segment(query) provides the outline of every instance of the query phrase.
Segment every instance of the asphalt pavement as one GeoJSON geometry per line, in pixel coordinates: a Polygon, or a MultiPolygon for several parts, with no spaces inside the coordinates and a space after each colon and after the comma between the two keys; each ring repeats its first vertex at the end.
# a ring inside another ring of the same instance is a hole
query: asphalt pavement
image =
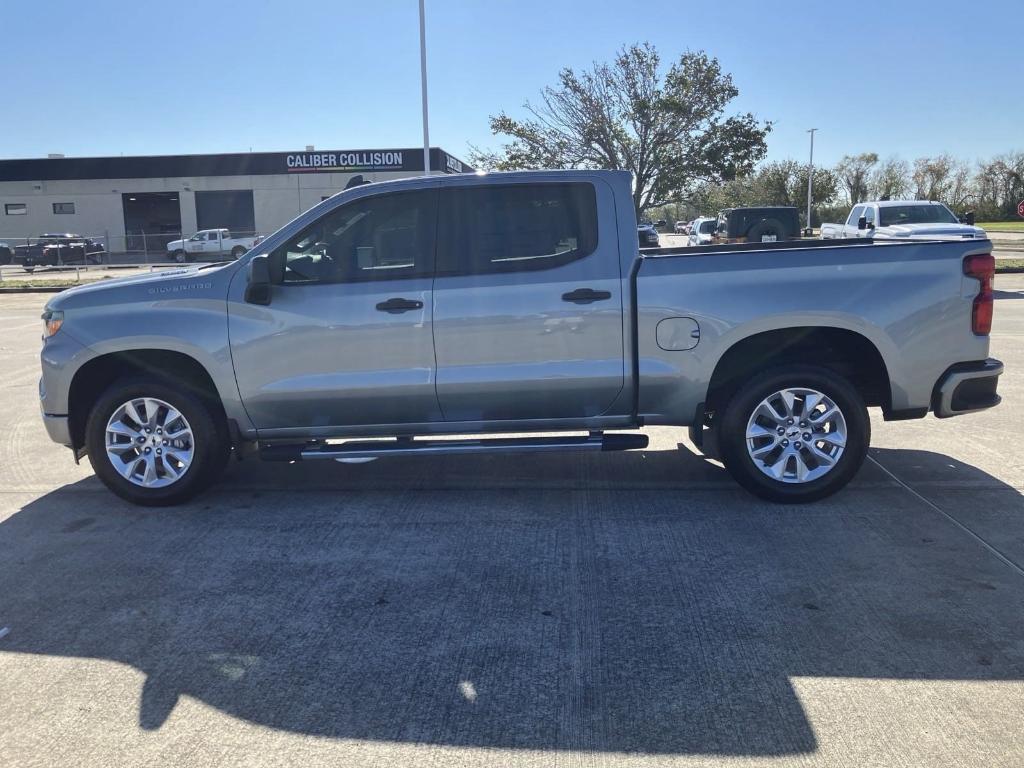
{"type": "Polygon", "coordinates": [[[999,275],[992,352],[1006,363],[1001,407],[973,416],[886,424],[875,416],[872,456],[848,490],[813,506],[767,505],[738,490],[719,465],[701,458],[679,429],[651,428],[649,450],[619,454],[405,457],[359,465],[232,463],[222,483],[191,504],[161,511],[132,507],[104,491],[87,466],[46,440],[36,397],[42,295],[0,295],[0,766],[468,766],[771,765],[794,766],[1019,766],[1024,763],[1024,467],[1024,275],[999,275]]]}

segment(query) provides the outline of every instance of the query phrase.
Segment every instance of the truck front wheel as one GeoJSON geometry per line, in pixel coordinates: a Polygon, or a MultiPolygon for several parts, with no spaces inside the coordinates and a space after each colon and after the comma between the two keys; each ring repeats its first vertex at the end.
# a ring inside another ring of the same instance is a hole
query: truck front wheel
{"type": "Polygon", "coordinates": [[[190,261],[189,254],[185,251],[180,249],[172,252],[171,256],[172,260],[178,263],[186,263],[190,261]]]}
{"type": "Polygon", "coordinates": [[[145,506],[166,506],[184,502],[198,494],[217,478],[226,464],[230,451],[226,428],[204,397],[184,387],[173,387],[155,378],[141,377],[114,383],[97,401],[86,421],[85,440],[90,462],[97,476],[115,494],[133,503],[145,506]]]}
{"type": "Polygon", "coordinates": [[[761,498],[780,503],[806,503],[824,498],[845,487],[863,464],[870,440],[870,423],[863,400],[854,386],[844,378],[829,370],[813,366],[793,365],[770,370],[745,386],[731,397],[717,426],[719,450],[725,466],[740,485],[761,498]]]}

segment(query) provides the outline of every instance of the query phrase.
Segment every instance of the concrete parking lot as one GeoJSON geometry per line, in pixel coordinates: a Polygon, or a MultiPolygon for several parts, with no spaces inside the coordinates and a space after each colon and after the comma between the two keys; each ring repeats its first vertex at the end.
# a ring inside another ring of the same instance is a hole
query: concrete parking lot
{"type": "Polygon", "coordinates": [[[0,766],[565,765],[1020,766],[1024,754],[1024,275],[999,275],[992,352],[1006,363],[1000,408],[959,419],[885,423],[875,417],[872,457],[846,492],[805,508],[768,505],[737,489],[721,468],[687,446],[683,430],[650,429],[650,450],[625,454],[404,458],[361,465],[233,463],[221,485],[188,506],[157,511],[131,507],[104,491],[89,469],[47,441],[36,411],[40,314],[46,295],[0,295],[0,634],[0,733],[0,766]]]}

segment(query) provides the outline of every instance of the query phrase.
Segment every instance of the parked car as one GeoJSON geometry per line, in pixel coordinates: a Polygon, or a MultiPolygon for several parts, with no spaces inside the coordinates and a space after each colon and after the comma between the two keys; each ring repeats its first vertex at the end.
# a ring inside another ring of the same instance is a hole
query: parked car
{"type": "Polygon", "coordinates": [[[871,238],[877,239],[900,238],[915,238],[932,239],[939,238],[988,239],[985,230],[974,225],[974,215],[970,212],[961,220],[944,204],[932,201],[872,201],[853,205],[845,224],[823,223],[820,229],[820,239],[871,238]]]}
{"type": "Polygon", "coordinates": [[[668,225],[667,221],[663,219],[659,219],[655,224],[656,229],[663,230],[661,229],[666,229],[668,225]]]}
{"type": "Polygon", "coordinates": [[[766,206],[764,207],[740,207],[728,209],[719,212],[715,234],[715,242],[727,243],[758,242],[772,242],[799,239],[800,235],[798,211],[794,206],[766,206]]]}
{"type": "Polygon", "coordinates": [[[638,241],[641,248],[652,248],[659,247],[660,241],[658,232],[653,223],[648,220],[639,220],[637,227],[638,241]]]}
{"type": "Polygon", "coordinates": [[[689,230],[690,222],[684,221],[676,221],[674,225],[674,232],[677,234],[688,234],[689,230]]]}
{"type": "Polygon", "coordinates": [[[694,220],[693,225],[689,234],[687,244],[690,246],[705,245],[713,243],[714,234],[717,227],[717,218],[702,217],[694,220]]]}
{"type": "Polygon", "coordinates": [[[4,265],[8,265],[12,263],[13,255],[13,249],[7,242],[0,242],[0,266],[4,265]]]}
{"type": "Polygon", "coordinates": [[[199,258],[203,260],[219,259],[229,256],[236,260],[263,239],[259,236],[245,237],[234,236],[227,228],[201,230],[188,239],[170,241],[166,247],[171,260],[181,263],[190,262],[199,258]]]}
{"type": "Polygon", "coordinates": [[[102,242],[71,233],[41,234],[34,242],[30,239],[23,245],[15,245],[12,262],[24,268],[28,272],[33,272],[37,267],[85,264],[101,264],[106,250],[102,242]]]}
{"type": "Polygon", "coordinates": [[[869,405],[891,420],[964,414],[996,405],[1001,362],[988,358],[994,264],[990,241],[776,242],[639,251],[631,235],[636,229],[630,174],[620,171],[548,171],[403,179],[345,190],[300,216],[236,262],[111,280],[66,290],[50,299],[45,309],[40,410],[50,438],[88,459],[109,490],[139,505],[167,505],[187,500],[214,481],[232,453],[288,462],[495,451],[620,450],[647,446],[645,434],[612,432],[653,425],[689,426],[691,439],[753,494],[784,503],[820,499],[846,485],[864,461],[870,438],[869,405]],[[506,436],[549,431],[548,436],[506,436]]]}

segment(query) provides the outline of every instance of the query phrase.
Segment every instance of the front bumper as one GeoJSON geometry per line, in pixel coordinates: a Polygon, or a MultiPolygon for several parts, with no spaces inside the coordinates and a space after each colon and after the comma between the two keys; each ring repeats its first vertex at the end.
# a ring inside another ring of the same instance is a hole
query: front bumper
{"type": "Polygon", "coordinates": [[[937,417],[942,418],[970,413],[993,407],[999,404],[1001,399],[997,392],[998,379],[1004,369],[1002,362],[989,357],[984,361],[957,364],[949,368],[935,385],[932,401],[932,409],[937,417]]]}

